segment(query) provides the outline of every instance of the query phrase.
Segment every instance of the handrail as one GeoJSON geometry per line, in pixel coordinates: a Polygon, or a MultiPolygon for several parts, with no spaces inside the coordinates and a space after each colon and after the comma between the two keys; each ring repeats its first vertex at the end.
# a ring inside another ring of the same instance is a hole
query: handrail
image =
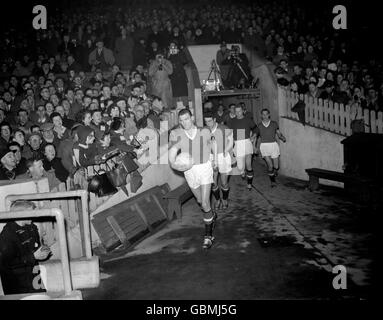
{"type": "Polygon", "coordinates": [[[65,225],[64,216],[61,210],[57,208],[53,208],[51,209],[27,210],[20,211],[16,211],[0,212],[0,220],[5,219],[21,219],[41,217],[55,217],[57,222],[58,230],[59,241],[63,274],[64,289],[65,295],[69,295],[73,292],[70,270],[67,242],[65,229],[65,225]]]}
{"type": "Polygon", "coordinates": [[[17,200],[38,200],[57,199],[61,199],[79,197],[81,198],[82,210],[83,232],[84,243],[85,249],[85,254],[87,259],[92,259],[92,251],[90,237],[90,229],[88,203],[88,192],[85,190],[74,190],[72,191],[67,191],[48,193],[33,193],[29,194],[9,195],[5,198],[7,208],[10,208],[11,202],[17,200]]]}

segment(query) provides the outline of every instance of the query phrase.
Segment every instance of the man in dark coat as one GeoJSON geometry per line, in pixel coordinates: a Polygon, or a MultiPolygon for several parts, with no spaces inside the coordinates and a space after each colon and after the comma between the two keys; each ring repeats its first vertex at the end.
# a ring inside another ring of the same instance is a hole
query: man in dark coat
{"type": "Polygon", "coordinates": [[[127,33],[126,29],[122,29],[121,32],[121,37],[117,38],[115,42],[115,46],[116,62],[120,67],[123,70],[131,70],[131,69],[133,65],[133,57],[134,41],[132,37],[128,34],[127,33]]]}
{"type": "MultiPolygon", "coordinates": [[[[31,220],[16,220],[7,223],[2,231],[0,235],[0,271],[3,289],[5,295],[14,294],[44,292],[46,291],[38,276],[39,272],[38,265],[38,261],[43,261],[49,258],[51,254],[50,248],[40,243],[40,238],[37,227],[31,220]]],[[[29,210],[33,211],[36,207],[32,202],[24,201],[17,201],[10,206],[12,211],[29,210]]]]}
{"type": "Polygon", "coordinates": [[[170,42],[168,59],[172,63],[173,67],[173,73],[169,77],[171,81],[173,97],[173,105],[175,106],[177,103],[177,101],[181,101],[186,108],[188,105],[188,81],[186,73],[184,67],[188,62],[186,56],[184,52],[179,50],[177,43],[173,41],[174,42],[170,42]]]}

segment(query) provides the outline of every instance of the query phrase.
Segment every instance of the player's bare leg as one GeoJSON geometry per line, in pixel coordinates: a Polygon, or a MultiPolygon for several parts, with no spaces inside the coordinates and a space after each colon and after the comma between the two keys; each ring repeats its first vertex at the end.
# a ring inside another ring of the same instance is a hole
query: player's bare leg
{"type": "Polygon", "coordinates": [[[206,184],[208,185],[201,185],[201,189],[202,209],[204,217],[205,229],[205,234],[204,238],[203,247],[205,249],[209,249],[212,245],[214,240],[213,233],[215,221],[216,218],[215,213],[211,208],[210,204],[210,200],[211,184],[206,184]]]}
{"type": "Polygon", "coordinates": [[[272,158],[273,166],[273,168],[274,176],[277,177],[279,168],[279,157],[275,158],[272,158]]]}
{"type": "Polygon", "coordinates": [[[190,188],[193,194],[196,199],[197,202],[201,209],[202,205],[202,200],[201,191],[201,187],[199,187],[194,189],[192,188],[190,188]]]}
{"type": "Polygon", "coordinates": [[[252,188],[253,175],[252,160],[252,154],[247,154],[245,158],[246,166],[246,174],[247,186],[248,190],[251,190],[252,188]]]}
{"type": "Polygon", "coordinates": [[[211,190],[214,197],[214,209],[216,210],[220,209],[221,205],[222,205],[220,191],[218,179],[221,174],[218,171],[218,169],[215,169],[213,174],[213,178],[214,182],[211,190]]]}
{"type": "Polygon", "coordinates": [[[273,161],[270,156],[265,156],[264,159],[267,165],[268,173],[269,178],[271,182],[271,186],[274,187],[276,184],[275,176],[274,171],[274,166],[273,161]]]}
{"type": "Polygon", "coordinates": [[[222,207],[223,209],[227,209],[228,207],[228,202],[229,190],[230,190],[228,181],[229,179],[229,178],[228,174],[222,174],[221,172],[220,177],[222,193],[222,207]]]}

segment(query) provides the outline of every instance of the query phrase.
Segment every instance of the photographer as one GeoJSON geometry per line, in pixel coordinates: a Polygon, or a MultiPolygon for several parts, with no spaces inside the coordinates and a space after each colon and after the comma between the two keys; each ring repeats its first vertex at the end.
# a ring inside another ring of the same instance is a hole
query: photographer
{"type": "Polygon", "coordinates": [[[245,84],[241,87],[249,87],[252,79],[249,66],[249,62],[247,57],[244,53],[240,53],[240,50],[238,46],[233,45],[231,49],[230,54],[227,58],[222,64],[230,66],[227,79],[227,86],[230,88],[237,88],[241,82],[245,84]]]}
{"type": "Polygon", "coordinates": [[[186,56],[183,51],[180,51],[176,42],[174,41],[170,43],[168,55],[169,60],[172,64],[173,68],[173,72],[170,76],[171,84],[172,85],[173,101],[174,107],[177,103],[177,101],[181,101],[186,108],[188,105],[188,81],[186,73],[184,67],[188,62],[186,56]]]}
{"type": "Polygon", "coordinates": [[[149,77],[151,82],[152,88],[152,93],[153,95],[161,97],[165,108],[170,109],[172,106],[172,99],[173,101],[171,82],[169,77],[173,72],[173,68],[172,64],[169,60],[165,59],[163,54],[157,54],[155,58],[151,63],[149,67],[149,77]]]}

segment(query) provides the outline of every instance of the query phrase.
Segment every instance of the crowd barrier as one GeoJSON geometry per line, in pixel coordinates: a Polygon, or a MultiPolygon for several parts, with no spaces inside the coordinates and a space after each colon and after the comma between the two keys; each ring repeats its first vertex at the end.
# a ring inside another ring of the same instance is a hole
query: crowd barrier
{"type": "Polygon", "coordinates": [[[348,136],[352,134],[351,125],[351,121],[355,119],[364,119],[365,127],[365,132],[383,134],[383,111],[376,112],[373,110],[363,109],[359,106],[355,105],[345,105],[331,101],[311,97],[284,89],[285,88],[278,87],[279,104],[280,116],[300,121],[298,114],[292,110],[295,104],[300,100],[305,102],[305,107],[304,111],[305,117],[304,122],[308,125],[330,131],[343,136],[348,136]]]}

